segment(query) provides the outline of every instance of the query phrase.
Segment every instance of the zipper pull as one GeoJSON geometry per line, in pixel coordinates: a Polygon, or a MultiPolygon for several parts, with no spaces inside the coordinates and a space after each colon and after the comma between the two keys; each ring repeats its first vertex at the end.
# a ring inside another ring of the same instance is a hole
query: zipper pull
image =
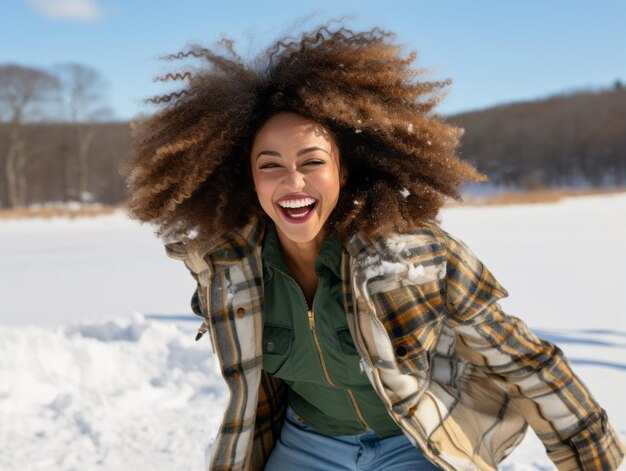
{"type": "Polygon", "coordinates": [[[195,339],[197,342],[207,331],[211,331],[210,340],[212,348],[213,353],[216,353],[215,349],[210,321],[208,318],[204,318],[204,320],[197,333],[195,339]]]}
{"type": "Polygon", "coordinates": [[[314,330],[315,328],[314,314],[312,309],[311,309],[309,310],[308,311],[308,315],[309,325],[311,330],[314,330]]]}

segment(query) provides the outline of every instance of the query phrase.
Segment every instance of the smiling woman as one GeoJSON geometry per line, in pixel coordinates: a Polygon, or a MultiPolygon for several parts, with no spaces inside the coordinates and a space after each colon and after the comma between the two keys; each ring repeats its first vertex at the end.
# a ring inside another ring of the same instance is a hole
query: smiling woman
{"type": "MultiPolygon", "coordinates": [[[[345,176],[340,175],[339,149],[329,132],[321,130],[319,125],[303,116],[292,113],[280,113],[269,119],[256,134],[251,155],[254,185],[261,206],[275,224],[282,244],[287,240],[311,244],[314,252],[318,253],[324,237],[323,227],[339,198],[340,188],[345,181],[345,176]]],[[[300,249],[306,250],[301,244],[300,249]]]]}
{"type": "Polygon", "coordinates": [[[254,185],[260,205],[274,223],[279,241],[287,264],[302,288],[310,306],[317,286],[317,277],[314,271],[314,262],[321,249],[325,236],[324,225],[338,202],[341,187],[346,183],[346,173],[340,165],[339,150],[331,134],[313,121],[295,113],[279,113],[268,120],[255,135],[251,156],[254,185]]]}
{"type": "Polygon", "coordinates": [[[133,217],[154,223],[165,240],[167,255],[184,262],[196,282],[191,309],[203,319],[197,338],[208,332],[231,394],[218,436],[207,451],[207,470],[283,470],[291,469],[396,471],[444,469],[494,470],[521,441],[530,423],[558,469],[613,470],[620,464],[625,451],[604,411],[575,374],[559,347],[535,336],[520,319],[505,314],[497,301],[509,294],[464,243],[442,229],[435,220],[446,196],[458,198],[462,182],[484,177],[455,154],[461,130],[447,124],[431,112],[445,83],[418,81],[421,71],[410,68],[416,53],[403,57],[391,34],[377,29],[363,33],[322,27],[296,40],[280,40],[250,65],[245,65],[225,39],[226,56],[198,47],[171,58],[194,56],[208,60],[209,68],[165,77],[190,81],[181,91],[152,100],[166,106],[136,127],[136,144],[124,167],[130,191],[129,210],[133,217]]]}

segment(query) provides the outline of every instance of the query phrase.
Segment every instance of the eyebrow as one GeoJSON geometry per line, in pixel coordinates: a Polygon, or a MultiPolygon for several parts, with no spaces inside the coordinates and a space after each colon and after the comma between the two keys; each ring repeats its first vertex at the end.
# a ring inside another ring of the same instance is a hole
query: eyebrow
{"type": "MultiPolygon", "coordinates": [[[[315,147],[310,147],[302,149],[303,150],[298,151],[297,156],[300,156],[310,152],[318,150],[327,153],[330,157],[330,153],[324,149],[319,147],[313,146],[315,147]]],[[[265,154],[266,155],[278,157],[282,157],[282,156],[279,152],[275,151],[274,151],[267,150],[259,152],[259,153],[256,158],[257,160],[261,155],[265,154]]]]}

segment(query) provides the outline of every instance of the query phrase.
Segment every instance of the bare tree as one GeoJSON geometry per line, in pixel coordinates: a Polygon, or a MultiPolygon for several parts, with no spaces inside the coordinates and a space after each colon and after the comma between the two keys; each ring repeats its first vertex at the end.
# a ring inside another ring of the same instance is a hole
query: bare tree
{"type": "Polygon", "coordinates": [[[8,123],[7,132],[8,136],[6,151],[2,156],[4,160],[5,185],[9,206],[13,208],[25,206],[27,201],[27,180],[26,176],[27,154],[27,149],[22,130],[24,121],[33,121],[39,118],[41,111],[38,107],[44,104],[54,97],[58,90],[58,82],[56,78],[43,70],[11,64],[0,65],[0,118],[8,123]]]}
{"type": "MultiPolygon", "coordinates": [[[[80,201],[84,203],[92,200],[93,196],[89,186],[90,167],[89,162],[90,151],[94,140],[96,127],[91,124],[112,118],[112,112],[104,103],[106,81],[99,71],[87,65],[74,63],[66,63],[56,67],[58,77],[62,86],[63,100],[68,122],[71,124],[73,145],[78,169],[78,181],[76,187],[80,201]]],[[[69,171],[69,162],[65,161],[66,172],[69,171]]]]}

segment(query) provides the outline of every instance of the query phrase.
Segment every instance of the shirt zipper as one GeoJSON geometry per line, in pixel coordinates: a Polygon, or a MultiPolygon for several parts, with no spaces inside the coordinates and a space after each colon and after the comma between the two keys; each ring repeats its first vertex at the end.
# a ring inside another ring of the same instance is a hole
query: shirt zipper
{"type": "MultiPolygon", "coordinates": [[[[312,308],[308,310],[308,303],[300,285],[292,277],[273,265],[271,265],[281,273],[294,282],[302,294],[302,298],[307,309],[309,325],[320,361],[326,381],[333,387],[337,387],[330,377],[323,355],[320,343],[317,335],[315,322],[314,307],[316,296],[315,294],[312,304],[312,308]]],[[[356,415],[364,428],[368,429],[369,427],[357,403],[353,393],[350,389],[344,388],[355,410],[356,415]]]]}
{"type": "Polygon", "coordinates": [[[316,328],[313,308],[307,311],[308,315],[309,325],[322,367],[325,378],[330,385],[337,387],[331,379],[321,350],[321,346],[316,332],[316,328]]]}

